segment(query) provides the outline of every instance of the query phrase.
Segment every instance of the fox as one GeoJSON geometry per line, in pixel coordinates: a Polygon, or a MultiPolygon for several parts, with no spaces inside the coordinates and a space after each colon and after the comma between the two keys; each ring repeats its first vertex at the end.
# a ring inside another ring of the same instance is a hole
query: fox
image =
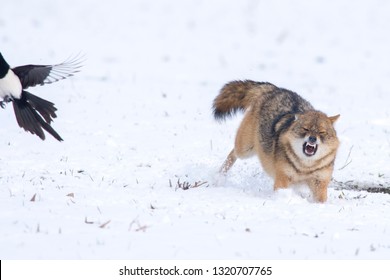
{"type": "Polygon", "coordinates": [[[334,125],[341,115],[328,116],[324,113],[315,109],[309,102],[293,91],[278,87],[268,82],[258,82],[250,80],[239,80],[230,82],[224,85],[214,100],[212,106],[214,118],[218,121],[223,121],[240,111],[244,111],[244,116],[238,128],[235,139],[234,146],[219,170],[220,174],[226,174],[238,159],[245,159],[257,155],[264,171],[275,181],[273,187],[275,191],[299,184],[308,185],[315,202],[324,203],[327,199],[327,189],[332,177],[336,155],[339,145],[339,140],[334,125]]]}

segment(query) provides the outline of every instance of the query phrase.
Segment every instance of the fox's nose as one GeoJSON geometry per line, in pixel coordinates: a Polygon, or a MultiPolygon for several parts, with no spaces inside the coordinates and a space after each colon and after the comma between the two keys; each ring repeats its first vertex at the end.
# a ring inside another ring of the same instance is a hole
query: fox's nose
{"type": "Polygon", "coordinates": [[[317,140],[318,139],[314,136],[309,136],[309,142],[311,143],[315,143],[317,140]]]}

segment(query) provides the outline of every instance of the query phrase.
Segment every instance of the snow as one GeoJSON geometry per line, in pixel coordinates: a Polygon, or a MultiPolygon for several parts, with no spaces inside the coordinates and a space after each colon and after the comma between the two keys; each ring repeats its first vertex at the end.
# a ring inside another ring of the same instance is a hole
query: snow
{"type": "Polygon", "coordinates": [[[366,192],[368,186],[390,189],[390,90],[387,83],[390,73],[389,60],[390,39],[388,30],[390,2],[381,0],[365,1],[255,1],[204,1],[200,0],[170,1],[119,0],[105,1],[79,0],[39,1],[15,0],[2,3],[0,25],[1,52],[11,66],[35,63],[58,63],[81,52],[87,57],[81,72],[70,79],[42,87],[30,88],[31,92],[55,103],[59,112],[53,126],[65,140],[62,144],[49,136],[44,142],[18,128],[11,105],[1,111],[0,144],[0,259],[390,259],[390,194],[366,192]],[[323,204],[314,203],[306,187],[273,192],[272,181],[262,170],[256,158],[237,162],[225,179],[218,175],[218,169],[231,149],[241,114],[221,124],[214,121],[211,112],[212,101],[226,82],[238,79],[250,79],[270,82],[297,92],[319,109],[330,115],[341,114],[336,126],[341,143],[327,202],[323,204]]]}

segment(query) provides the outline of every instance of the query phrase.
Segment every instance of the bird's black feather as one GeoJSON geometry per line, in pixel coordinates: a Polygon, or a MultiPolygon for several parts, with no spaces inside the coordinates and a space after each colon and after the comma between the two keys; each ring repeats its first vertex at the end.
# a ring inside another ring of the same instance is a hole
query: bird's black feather
{"type": "Polygon", "coordinates": [[[80,71],[82,61],[82,57],[77,57],[69,59],[62,63],[54,65],[29,65],[19,66],[11,69],[19,78],[21,82],[23,90],[33,86],[40,85],[49,84],[66,78],[72,76],[76,73],[80,71]]]}
{"type": "Polygon", "coordinates": [[[39,137],[43,140],[45,140],[45,136],[44,132],[42,128],[52,135],[56,139],[59,141],[63,141],[59,134],[50,126],[50,122],[46,119],[52,120],[51,117],[56,117],[50,114],[56,110],[53,103],[47,101],[42,99],[38,98],[30,93],[23,91],[21,99],[14,99],[13,104],[15,115],[19,126],[33,134],[37,135],[39,137]],[[31,104],[39,104],[39,110],[31,104]],[[31,103],[31,99],[35,99],[35,101],[31,103]],[[37,100],[39,99],[41,100],[37,103],[37,100]],[[45,120],[40,116],[42,115],[45,119],[45,120]],[[48,107],[44,106],[48,105],[48,107]]]}
{"type": "Polygon", "coordinates": [[[57,109],[52,102],[46,100],[32,94],[26,91],[23,91],[24,94],[27,101],[35,110],[39,112],[40,115],[44,118],[46,122],[50,124],[57,116],[55,112],[57,109]]]}

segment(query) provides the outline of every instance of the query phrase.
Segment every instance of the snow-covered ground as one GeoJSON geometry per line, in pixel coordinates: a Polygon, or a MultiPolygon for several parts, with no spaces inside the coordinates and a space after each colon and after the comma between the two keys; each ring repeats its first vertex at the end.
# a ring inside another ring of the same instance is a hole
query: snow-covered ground
{"type": "Polygon", "coordinates": [[[17,127],[11,105],[1,111],[0,142],[0,259],[349,259],[390,259],[390,195],[356,190],[347,190],[347,186],[390,188],[390,53],[390,2],[385,0],[333,1],[226,1],[180,0],[144,1],[14,0],[2,2],[0,13],[0,51],[12,66],[33,63],[57,63],[81,52],[87,56],[83,69],[73,78],[51,85],[33,88],[29,91],[55,103],[58,109],[58,117],[52,125],[66,141],[60,143],[49,136],[45,142],[17,127]],[[223,124],[216,123],[211,116],[211,103],[224,83],[238,79],[266,81],[298,92],[317,108],[331,115],[341,113],[337,128],[341,143],[328,201],[324,204],[313,203],[306,187],[273,193],[272,182],[263,172],[256,158],[237,162],[225,179],[217,177],[218,169],[232,147],[241,114],[223,124]]]}

